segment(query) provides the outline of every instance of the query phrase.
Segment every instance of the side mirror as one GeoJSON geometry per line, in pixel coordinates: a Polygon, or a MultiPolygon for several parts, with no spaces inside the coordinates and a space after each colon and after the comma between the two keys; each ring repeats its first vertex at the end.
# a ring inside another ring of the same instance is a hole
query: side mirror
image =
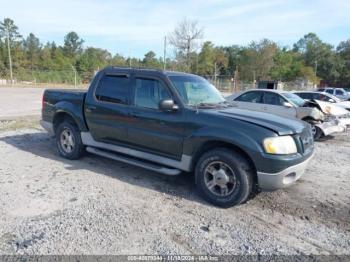
{"type": "Polygon", "coordinates": [[[292,108],[294,106],[292,104],[288,102],[284,102],[283,105],[283,106],[288,108],[292,108]]]}
{"type": "Polygon", "coordinates": [[[163,111],[174,111],[178,110],[178,106],[176,105],[172,99],[168,99],[160,101],[159,105],[159,109],[163,111]]]}

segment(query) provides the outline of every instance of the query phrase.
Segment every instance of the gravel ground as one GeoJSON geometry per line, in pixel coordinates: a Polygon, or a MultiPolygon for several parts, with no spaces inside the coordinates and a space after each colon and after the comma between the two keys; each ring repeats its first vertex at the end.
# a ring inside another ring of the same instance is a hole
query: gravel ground
{"type": "Polygon", "coordinates": [[[44,91],[44,88],[30,88],[8,87],[0,87],[0,119],[11,119],[15,117],[23,116],[27,116],[40,115],[41,107],[42,95],[44,91]]]}
{"type": "Polygon", "coordinates": [[[296,184],[288,189],[266,193],[261,193],[244,205],[227,209],[216,208],[202,201],[194,192],[193,175],[186,174],[176,177],[169,177],[92,155],[88,155],[79,161],[69,161],[59,157],[53,140],[39,128],[22,129],[0,131],[0,254],[183,254],[350,254],[350,185],[349,181],[350,161],[350,134],[343,134],[316,144],[316,155],[310,164],[304,177],[296,184]]]}

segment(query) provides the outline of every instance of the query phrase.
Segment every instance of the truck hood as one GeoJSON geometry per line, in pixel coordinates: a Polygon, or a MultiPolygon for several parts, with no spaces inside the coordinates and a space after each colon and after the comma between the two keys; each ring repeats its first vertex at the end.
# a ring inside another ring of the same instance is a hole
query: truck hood
{"type": "Polygon", "coordinates": [[[233,108],[227,109],[222,109],[215,111],[219,114],[223,116],[254,124],[271,130],[280,135],[289,135],[297,133],[301,133],[306,126],[305,123],[294,118],[281,117],[276,115],[260,112],[241,109],[233,108]]]}
{"type": "Polygon", "coordinates": [[[337,116],[347,115],[349,112],[344,108],[335,104],[330,103],[328,102],[316,100],[313,100],[314,102],[318,104],[321,109],[323,113],[330,115],[337,116]]]}

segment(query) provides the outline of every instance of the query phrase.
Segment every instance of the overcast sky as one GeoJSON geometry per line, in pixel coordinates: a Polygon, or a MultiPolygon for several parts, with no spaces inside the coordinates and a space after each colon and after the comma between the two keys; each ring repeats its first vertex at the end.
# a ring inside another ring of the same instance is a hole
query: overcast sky
{"type": "Polygon", "coordinates": [[[85,40],[84,47],[91,46],[105,48],[114,54],[119,53],[127,56],[130,50],[132,56],[142,57],[148,50],[153,50],[160,56],[162,52],[164,35],[169,33],[183,17],[198,20],[199,24],[205,28],[205,40],[209,40],[218,45],[246,44],[253,40],[268,38],[275,41],[281,45],[291,45],[308,32],[314,32],[319,35],[321,39],[335,45],[342,41],[350,38],[350,0],[206,0],[202,1],[198,0],[123,0],[61,0],[57,1],[43,0],[20,1],[16,0],[0,0],[0,19],[8,17],[14,20],[20,30],[21,34],[25,36],[32,32],[43,42],[52,41],[62,44],[64,35],[70,31],[75,31],[85,40]]]}

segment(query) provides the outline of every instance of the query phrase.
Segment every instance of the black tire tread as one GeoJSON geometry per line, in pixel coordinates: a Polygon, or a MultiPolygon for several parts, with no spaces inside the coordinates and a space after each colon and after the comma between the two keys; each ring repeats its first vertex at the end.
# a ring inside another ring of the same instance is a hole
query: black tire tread
{"type": "Polygon", "coordinates": [[[85,150],[85,148],[81,140],[80,131],[77,125],[73,121],[69,119],[66,119],[60,123],[57,128],[56,132],[56,143],[59,154],[63,157],[67,159],[74,160],[80,159],[84,154],[85,150]],[[61,130],[66,127],[67,127],[73,131],[75,138],[75,150],[70,154],[68,154],[60,150],[60,140],[59,142],[61,130]]]}
{"type": "Polygon", "coordinates": [[[201,156],[197,163],[195,171],[196,181],[196,185],[200,195],[205,198],[208,202],[221,207],[226,208],[230,207],[244,203],[249,199],[250,199],[253,194],[253,190],[255,183],[254,179],[255,175],[255,171],[254,170],[247,159],[243,155],[239,153],[234,150],[227,148],[216,148],[205,153],[201,156]],[[244,171],[246,175],[243,175],[243,179],[245,179],[246,188],[243,194],[235,201],[227,202],[223,202],[216,200],[214,196],[210,197],[204,191],[199,184],[199,180],[201,164],[206,159],[213,156],[217,156],[226,158],[230,159],[239,166],[235,168],[238,168],[244,171]]]}

